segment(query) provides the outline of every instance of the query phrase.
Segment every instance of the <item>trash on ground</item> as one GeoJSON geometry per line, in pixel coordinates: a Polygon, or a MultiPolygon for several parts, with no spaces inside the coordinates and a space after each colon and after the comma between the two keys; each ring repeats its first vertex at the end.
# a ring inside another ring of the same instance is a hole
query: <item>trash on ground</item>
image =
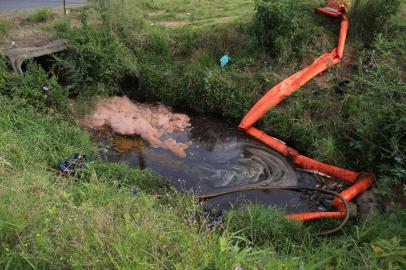
{"type": "Polygon", "coordinates": [[[59,170],[61,174],[75,174],[81,170],[82,169],[83,169],[86,164],[86,159],[85,155],[75,154],[74,154],[67,159],[61,162],[59,166],[59,170]]]}
{"type": "Polygon", "coordinates": [[[220,63],[222,68],[229,62],[230,58],[226,53],[225,55],[220,58],[220,63]]]}
{"type": "Polygon", "coordinates": [[[49,87],[47,86],[43,86],[42,88],[43,94],[47,95],[49,92],[49,87]]]}

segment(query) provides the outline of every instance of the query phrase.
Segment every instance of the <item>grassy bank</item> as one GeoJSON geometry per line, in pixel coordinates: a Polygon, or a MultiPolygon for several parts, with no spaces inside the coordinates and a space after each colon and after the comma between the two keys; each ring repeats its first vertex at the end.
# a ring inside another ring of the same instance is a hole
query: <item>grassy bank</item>
{"type": "MultiPolygon", "coordinates": [[[[309,64],[315,56],[332,48],[335,43],[337,23],[308,11],[320,1],[257,1],[256,5],[250,1],[102,1],[106,5],[77,10],[62,19],[54,19],[42,27],[51,28],[72,43],[73,53],[57,58],[67,85],[61,86],[56,75],[49,74],[33,62],[24,75],[15,75],[8,71],[4,60],[0,64],[0,269],[232,269],[241,266],[245,269],[402,269],[405,264],[406,214],[404,210],[390,210],[368,221],[353,220],[340,234],[328,237],[316,236],[317,224],[299,224],[286,221],[278,211],[253,206],[228,213],[224,224],[213,229],[208,228],[200,206],[187,195],[174,192],[160,176],[117,164],[107,164],[100,160],[88,134],[79,128],[68,102],[69,96],[85,102],[95,95],[126,94],[139,100],[159,100],[167,104],[206,113],[216,113],[236,123],[267,89],[296,70],[309,64]],[[90,161],[82,173],[69,177],[61,176],[52,169],[73,153],[85,153],[90,161]],[[231,62],[222,70],[217,59],[225,53],[231,54],[231,62]],[[42,86],[49,86],[49,94],[43,94],[42,86]],[[294,19],[278,16],[282,11],[294,19]],[[141,191],[134,195],[134,186],[141,191]]],[[[380,189],[388,200],[397,198],[392,193],[396,186],[401,197],[404,190],[405,160],[405,64],[404,4],[399,10],[379,19],[368,37],[350,34],[344,62],[310,83],[269,113],[260,124],[269,132],[281,138],[304,153],[338,165],[376,172],[380,189]]],[[[373,25],[359,22],[360,30],[373,25]]]]}
{"type": "MultiPolygon", "coordinates": [[[[71,93],[124,94],[141,101],[161,101],[167,104],[205,113],[217,113],[236,124],[259,98],[271,87],[289,75],[310,64],[317,56],[335,47],[339,25],[337,21],[312,13],[312,9],[320,5],[319,1],[256,1],[255,5],[249,1],[224,2],[221,8],[219,2],[183,1],[170,3],[165,1],[128,1],[106,1],[104,5],[84,10],[80,14],[81,26],[69,24],[69,20],[61,21],[66,26],[60,27],[59,35],[70,40],[76,51],[75,56],[61,60],[74,82],[71,93]],[[188,23],[175,26],[162,24],[156,14],[167,14],[171,18],[198,7],[200,11],[194,10],[197,22],[184,18],[178,20],[188,23]],[[239,16],[231,20],[209,24],[209,17],[220,19],[234,9],[239,16]],[[228,53],[232,61],[225,67],[220,69],[219,58],[228,53]],[[98,16],[100,24],[90,24],[98,16]],[[209,7],[219,10],[214,14],[209,7]],[[124,3],[126,9],[118,8],[124,3]],[[242,9],[250,13],[244,15],[242,9]]],[[[343,62],[310,82],[267,114],[259,124],[264,130],[281,139],[304,154],[340,166],[360,171],[375,172],[383,194],[391,196],[392,188],[400,189],[405,194],[405,170],[406,163],[404,137],[405,131],[405,99],[406,87],[404,82],[405,60],[404,46],[406,38],[404,30],[405,5],[397,1],[381,1],[357,0],[350,11],[350,32],[343,62]]]]}
{"type": "Polygon", "coordinates": [[[333,268],[340,269],[369,268],[400,269],[404,262],[404,250],[402,242],[405,238],[405,213],[401,211],[380,216],[365,224],[360,223],[347,226],[346,231],[335,237],[317,237],[309,227],[286,221],[275,210],[253,207],[229,213],[225,224],[213,230],[208,229],[197,204],[189,197],[166,190],[160,178],[144,171],[128,170],[125,165],[105,164],[98,160],[88,135],[73,124],[65,121],[60,114],[39,113],[28,106],[24,106],[8,98],[0,96],[0,125],[1,131],[0,152],[0,268],[5,269],[208,269],[232,269],[240,265],[246,269],[316,269],[333,268]],[[51,170],[63,159],[75,152],[88,154],[91,161],[85,171],[76,177],[63,177],[51,170]],[[141,191],[135,195],[131,192],[134,186],[140,187],[141,191]]]}

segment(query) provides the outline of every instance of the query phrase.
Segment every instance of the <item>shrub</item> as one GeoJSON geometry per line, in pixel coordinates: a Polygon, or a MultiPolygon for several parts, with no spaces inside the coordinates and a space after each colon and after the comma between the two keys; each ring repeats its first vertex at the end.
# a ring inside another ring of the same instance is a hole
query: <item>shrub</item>
{"type": "Polygon", "coordinates": [[[6,36],[9,30],[10,26],[10,22],[4,20],[0,20],[0,37],[2,37],[6,36]]]}
{"type": "Polygon", "coordinates": [[[5,95],[17,100],[20,105],[26,105],[35,107],[38,111],[53,110],[64,110],[67,105],[67,89],[59,85],[56,76],[47,74],[45,70],[38,65],[32,62],[28,63],[26,73],[23,75],[15,74],[8,71],[5,60],[0,57],[0,94],[5,95]],[[43,87],[48,87],[48,93],[44,92],[43,87]]]}
{"type": "Polygon", "coordinates": [[[40,8],[28,14],[26,18],[28,21],[35,22],[44,22],[51,18],[53,16],[52,11],[48,8],[40,8]]]}
{"type": "Polygon", "coordinates": [[[365,44],[370,45],[374,38],[377,33],[382,32],[383,27],[389,18],[399,10],[400,0],[355,0],[352,4],[350,10],[349,18],[350,22],[350,34],[361,39],[365,44]]]}
{"type": "MultiPolygon", "coordinates": [[[[354,151],[347,156],[357,157],[356,151],[364,156],[359,159],[360,166],[376,171],[381,184],[381,191],[388,195],[392,194],[391,190],[395,185],[406,196],[406,145],[405,141],[406,127],[406,85],[399,77],[399,66],[395,63],[379,64],[388,59],[397,59],[402,61],[401,55],[395,54],[401,48],[396,48],[396,44],[379,36],[373,44],[374,50],[367,53],[371,60],[367,69],[364,65],[364,71],[356,77],[346,108],[351,115],[346,124],[348,135],[351,139],[349,151],[354,151]]],[[[403,62],[406,59],[403,54],[403,62]]]]}
{"type": "Polygon", "coordinates": [[[310,44],[314,33],[314,23],[311,15],[311,11],[314,6],[311,6],[311,1],[303,0],[287,0],[283,1],[263,0],[256,0],[255,5],[256,12],[253,23],[253,31],[259,42],[262,47],[273,56],[277,56],[284,59],[301,56],[304,48],[310,44]]]}
{"type": "Polygon", "coordinates": [[[99,95],[109,95],[116,94],[120,92],[119,84],[127,77],[135,77],[137,74],[137,62],[136,58],[128,48],[116,37],[114,33],[104,28],[101,29],[85,27],[79,30],[76,29],[62,35],[64,37],[69,40],[74,49],[74,53],[71,58],[59,59],[59,62],[66,71],[72,85],[70,95],[82,95],[86,96],[99,95]]]}

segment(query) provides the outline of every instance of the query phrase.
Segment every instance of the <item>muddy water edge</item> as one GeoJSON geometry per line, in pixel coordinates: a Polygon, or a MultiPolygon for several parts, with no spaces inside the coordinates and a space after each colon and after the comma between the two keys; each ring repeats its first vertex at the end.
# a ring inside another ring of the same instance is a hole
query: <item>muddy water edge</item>
{"type": "MultiPolygon", "coordinates": [[[[217,117],[192,114],[187,115],[183,114],[173,113],[171,109],[161,104],[144,104],[133,102],[125,98],[114,97],[102,102],[109,102],[106,111],[106,106],[96,108],[96,111],[85,120],[96,119],[97,125],[85,124],[92,132],[102,158],[107,161],[126,163],[130,168],[137,167],[143,169],[148,169],[168,179],[176,189],[191,192],[195,194],[206,194],[252,184],[280,186],[322,187],[339,191],[345,187],[341,184],[326,178],[307,173],[290,164],[286,158],[217,117]],[[111,106],[112,99],[120,102],[124,101],[127,106],[111,106]],[[125,123],[117,128],[118,122],[125,123]],[[151,142],[151,132],[154,136],[151,142]]],[[[206,201],[207,205],[218,209],[227,209],[249,203],[256,203],[264,206],[271,205],[286,209],[286,213],[296,213],[308,211],[322,211],[331,209],[328,202],[329,198],[325,198],[322,194],[279,190],[269,191],[254,191],[235,193],[213,198],[206,201]]]]}

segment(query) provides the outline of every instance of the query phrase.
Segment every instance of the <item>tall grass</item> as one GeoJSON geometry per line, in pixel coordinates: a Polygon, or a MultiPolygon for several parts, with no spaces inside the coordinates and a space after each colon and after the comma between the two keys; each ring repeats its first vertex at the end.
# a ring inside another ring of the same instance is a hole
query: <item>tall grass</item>
{"type": "MultiPolygon", "coordinates": [[[[169,30],[160,26],[150,26],[142,22],[136,12],[139,7],[135,1],[109,1],[99,9],[104,19],[103,27],[90,26],[66,35],[76,47],[76,53],[68,66],[74,75],[76,93],[87,92],[101,94],[124,93],[139,100],[160,101],[170,105],[180,106],[202,112],[214,112],[225,116],[236,123],[269,87],[306,65],[318,55],[334,46],[338,28],[337,21],[311,14],[311,9],[317,4],[312,1],[289,1],[279,2],[262,0],[256,2],[256,12],[253,22],[236,26],[227,24],[215,27],[197,29],[190,27],[169,30]],[[218,59],[225,53],[231,54],[231,63],[224,69],[219,68],[218,59]],[[128,8],[119,9],[122,3],[128,8]]],[[[346,59],[352,57],[351,65],[343,64],[329,71],[320,80],[327,82],[323,90],[316,84],[312,82],[283,102],[281,106],[269,112],[261,123],[267,131],[284,140],[303,153],[333,164],[354,169],[375,172],[383,186],[382,191],[389,196],[392,185],[399,185],[404,191],[404,146],[402,142],[404,85],[397,67],[402,67],[402,42],[404,38],[402,22],[392,23],[400,15],[394,15],[398,3],[394,1],[379,1],[373,2],[364,0],[353,2],[350,27],[360,33],[372,33],[372,41],[362,38],[374,52],[358,47],[358,54],[345,54],[346,59]],[[379,32],[384,30],[388,39],[384,40],[379,32]],[[342,79],[349,82],[340,87],[342,79]],[[373,53],[373,62],[367,58],[373,53]],[[392,62],[387,66],[381,61],[392,62]]],[[[354,37],[348,41],[347,47],[359,46],[359,40],[354,37]]]]}
{"type": "Polygon", "coordinates": [[[44,22],[48,20],[53,16],[53,12],[48,8],[39,8],[27,14],[26,19],[31,22],[44,22]]]}
{"type": "Polygon", "coordinates": [[[350,34],[358,38],[363,42],[368,45],[370,45],[377,33],[383,32],[383,28],[387,20],[398,11],[401,1],[397,0],[356,0],[352,1],[349,18],[351,27],[350,28],[350,34]]]}
{"type": "Polygon", "coordinates": [[[261,46],[269,53],[275,57],[281,58],[285,61],[290,61],[292,57],[296,58],[303,55],[304,48],[311,46],[314,35],[312,30],[314,27],[310,11],[312,7],[312,1],[304,0],[288,0],[284,1],[258,0],[254,2],[256,12],[254,17],[253,26],[253,30],[261,46]]]}
{"type": "Polygon", "coordinates": [[[34,107],[39,111],[50,111],[57,110],[62,111],[66,108],[68,95],[67,89],[59,85],[57,77],[53,74],[49,74],[38,65],[32,62],[28,62],[25,76],[21,76],[8,72],[8,68],[6,63],[6,59],[0,56],[0,94],[5,95],[19,102],[20,106],[24,106],[29,105],[34,107]],[[44,92],[44,87],[48,88],[48,92],[44,92]]]}
{"type": "Polygon", "coordinates": [[[0,19],[0,37],[5,37],[8,33],[11,27],[12,23],[6,20],[0,19]]]}
{"type": "MultiPolygon", "coordinates": [[[[24,76],[11,74],[1,61],[0,73],[0,269],[234,269],[240,266],[244,269],[398,269],[404,268],[406,214],[402,210],[385,213],[366,223],[354,220],[340,234],[329,237],[314,236],[311,226],[285,221],[282,213],[274,209],[251,206],[227,213],[225,224],[209,230],[199,205],[189,196],[171,191],[166,182],[150,172],[128,169],[124,164],[107,164],[100,161],[87,133],[79,129],[69,116],[67,102],[67,89],[60,87],[52,75],[32,63],[24,76]],[[62,177],[51,170],[73,153],[87,153],[90,163],[78,177],[62,177]],[[50,95],[44,95],[41,88],[45,85],[52,85],[50,95]],[[136,195],[131,192],[135,185],[142,191],[136,195]]],[[[226,25],[199,29],[188,27],[178,30],[149,26],[132,18],[134,10],[118,10],[120,1],[109,1],[105,4],[117,5],[112,16],[110,9],[100,8],[104,25],[83,24],[81,30],[61,27],[64,36],[71,41],[75,51],[70,59],[63,59],[73,75],[71,95],[84,91],[88,95],[126,93],[145,100],[158,100],[204,112],[219,112],[226,119],[239,120],[266,89],[285,77],[302,64],[287,58],[276,62],[257,45],[257,36],[250,36],[251,25],[226,25]],[[218,58],[227,51],[231,56],[231,62],[222,70],[218,64],[218,58]],[[137,84],[122,88],[125,75],[130,76],[137,84]]],[[[390,18],[390,32],[377,36],[370,45],[375,52],[359,50],[359,63],[345,87],[334,87],[341,80],[340,69],[332,69],[328,75],[330,84],[322,90],[312,82],[269,113],[261,124],[267,131],[285,140],[303,152],[332,162],[377,172],[381,190],[392,191],[393,186],[404,188],[404,180],[405,86],[402,76],[404,65],[402,20],[390,18]]],[[[277,33],[281,40],[292,41],[284,32],[277,33]]],[[[127,1],[130,8],[137,3],[153,3],[144,1],[127,1]]],[[[160,6],[155,2],[146,8],[157,10],[160,6]]],[[[319,27],[319,22],[310,20],[305,23],[314,23],[313,27],[319,27]]],[[[160,5],[170,5],[176,3],[159,1],[160,5]]],[[[87,14],[83,12],[82,23],[87,21],[87,14]]],[[[300,21],[295,18],[293,26],[297,27],[300,21]]],[[[297,57],[303,57],[299,46],[297,57]]],[[[293,14],[302,14],[298,9],[293,14]]]]}

